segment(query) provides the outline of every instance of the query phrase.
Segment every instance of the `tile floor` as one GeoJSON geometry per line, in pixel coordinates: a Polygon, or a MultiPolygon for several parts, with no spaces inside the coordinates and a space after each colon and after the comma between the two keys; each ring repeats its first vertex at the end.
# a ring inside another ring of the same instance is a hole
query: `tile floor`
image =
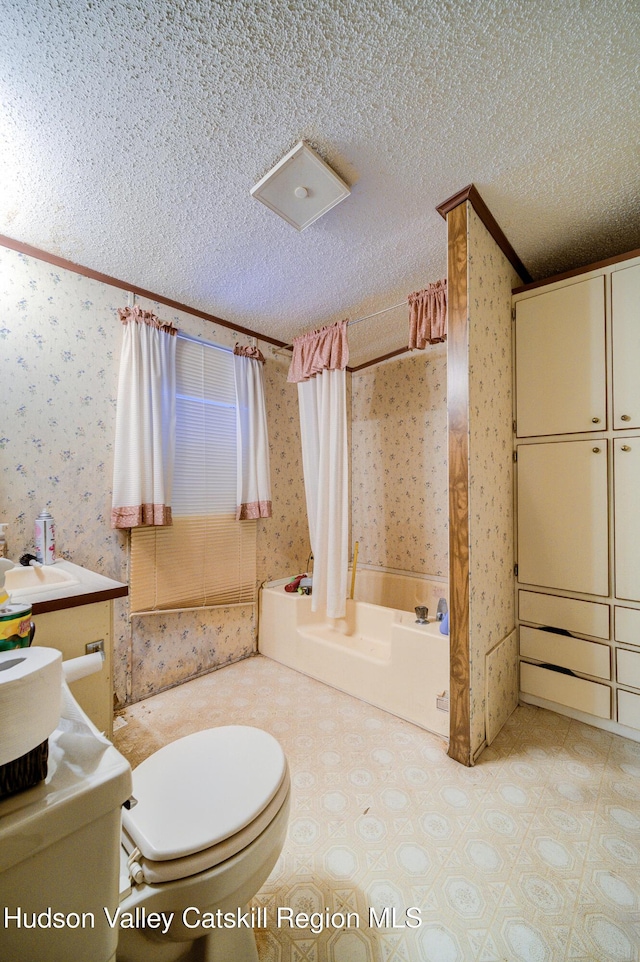
{"type": "Polygon", "coordinates": [[[640,958],[640,745],[532,706],[520,706],[474,768],[466,769],[449,759],[440,738],[258,655],[131,706],[122,714],[114,741],[134,766],[161,745],[196,729],[240,722],[264,728],[279,739],[288,756],[293,781],[289,835],[281,858],[254,902],[269,908],[270,927],[256,933],[261,962],[562,962],[612,962],[640,958]],[[350,926],[340,926],[340,914],[321,932],[274,925],[277,906],[307,913],[349,913],[350,926]],[[370,926],[370,909],[384,922],[384,909],[395,910],[395,924],[420,920],[418,927],[370,926]]]}

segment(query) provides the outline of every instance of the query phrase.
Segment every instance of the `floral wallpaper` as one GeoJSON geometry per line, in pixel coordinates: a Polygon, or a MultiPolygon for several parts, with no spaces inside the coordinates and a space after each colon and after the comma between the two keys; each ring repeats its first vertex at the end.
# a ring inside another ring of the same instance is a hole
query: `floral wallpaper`
{"type": "Polygon", "coordinates": [[[271,455],[270,464],[272,495],[272,517],[258,522],[257,543],[257,571],[259,583],[301,573],[306,570],[310,547],[303,476],[297,393],[297,385],[286,382],[290,360],[277,356],[273,349],[264,345],[262,349],[266,357],[265,372],[265,395],[271,455]]]}
{"type": "MultiPolygon", "coordinates": [[[[133,302],[130,293],[6,248],[0,248],[0,338],[5,376],[1,380],[3,424],[0,430],[0,521],[7,522],[8,556],[15,558],[32,547],[34,517],[46,507],[56,519],[59,556],[123,582],[128,581],[128,533],[110,529],[112,457],[121,332],[117,309],[133,302]]],[[[352,541],[360,540],[360,562],[435,576],[447,576],[446,346],[440,345],[362,371],[347,379],[352,445],[352,541]]],[[[116,706],[123,706],[256,651],[256,611],[250,607],[160,614],[129,619],[128,599],[114,601],[114,685],[116,706]]],[[[266,358],[265,389],[270,439],[273,517],[257,522],[258,581],[271,580],[304,571],[310,551],[303,480],[296,386],[287,383],[288,359],[277,356],[269,343],[259,343],[266,358]]],[[[186,311],[176,311],[147,298],[136,298],[137,304],[176,324],[185,334],[228,346],[247,338],[186,311]]]]}
{"type": "Polygon", "coordinates": [[[351,429],[352,541],[359,541],[359,562],[429,575],[448,576],[448,492],[447,457],[446,344],[438,344],[365,369],[352,375],[351,429]]]}
{"type": "MultiPolygon", "coordinates": [[[[10,249],[0,248],[0,337],[5,376],[1,380],[3,423],[0,433],[0,521],[7,522],[8,554],[14,559],[33,546],[33,519],[46,506],[56,519],[58,555],[120,581],[128,581],[128,533],[110,529],[112,454],[121,335],[117,309],[128,304],[129,293],[10,249]]],[[[121,706],[256,651],[256,613],[251,607],[154,615],[129,622],[127,598],[114,602],[114,683],[116,704],[121,706]]],[[[284,576],[306,559],[306,517],[295,425],[284,364],[269,360],[269,345],[261,345],[268,358],[266,391],[274,473],[274,517],[259,524],[259,578],[284,576]]],[[[175,323],[187,334],[230,346],[245,337],[186,312],[172,310],[142,297],[136,303],[175,323]]]]}
{"type": "Polygon", "coordinates": [[[512,346],[511,291],[521,280],[469,204],[468,238],[469,369],[470,476],[469,481],[470,603],[471,754],[482,746],[486,729],[494,731],[499,718],[505,720],[516,706],[518,697],[517,660],[513,631],[515,626],[514,585],[512,421],[512,346]],[[492,671],[487,683],[487,655],[490,651],[492,671]],[[504,641],[506,646],[498,653],[497,646],[504,641]]]}

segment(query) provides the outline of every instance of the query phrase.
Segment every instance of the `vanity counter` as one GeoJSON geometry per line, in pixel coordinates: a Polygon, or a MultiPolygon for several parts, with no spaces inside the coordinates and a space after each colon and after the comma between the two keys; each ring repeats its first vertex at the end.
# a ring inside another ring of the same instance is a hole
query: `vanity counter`
{"type": "Polygon", "coordinates": [[[36,615],[111,600],[128,595],[128,585],[64,560],[57,560],[52,567],[57,571],[62,571],[70,576],[70,580],[54,584],[33,586],[13,590],[8,586],[12,601],[19,603],[23,601],[32,605],[32,614],[36,615]]]}

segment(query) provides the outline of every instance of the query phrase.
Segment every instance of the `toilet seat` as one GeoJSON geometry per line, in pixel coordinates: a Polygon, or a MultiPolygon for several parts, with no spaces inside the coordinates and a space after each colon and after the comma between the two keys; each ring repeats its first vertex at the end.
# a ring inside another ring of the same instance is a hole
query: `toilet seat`
{"type": "Polygon", "coordinates": [[[194,733],[165,746],[143,762],[133,771],[133,794],[138,804],[123,813],[123,845],[128,853],[138,850],[137,861],[147,882],[158,883],[184,878],[206,870],[236,854],[251,843],[271,822],[286,800],[289,789],[289,777],[285,755],[276,739],[262,730],[246,726],[225,726],[194,733]]]}

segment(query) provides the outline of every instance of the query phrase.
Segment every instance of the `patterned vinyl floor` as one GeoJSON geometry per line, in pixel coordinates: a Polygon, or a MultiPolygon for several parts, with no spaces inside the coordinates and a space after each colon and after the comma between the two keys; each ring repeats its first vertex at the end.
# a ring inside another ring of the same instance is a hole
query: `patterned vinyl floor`
{"type": "Polygon", "coordinates": [[[443,740],[362,702],[257,655],[127,708],[119,720],[114,742],[134,766],[158,747],[192,731],[223,724],[248,724],[264,728],[279,739],[288,757],[292,776],[292,802],[288,837],[282,856],[253,904],[267,907],[268,927],[256,933],[261,962],[547,962],[622,962],[640,957],[640,745],[532,706],[520,706],[474,768],[466,769],[448,758],[443,740]],[[302,912],[300,925],[289,925],[302,912]]]}

